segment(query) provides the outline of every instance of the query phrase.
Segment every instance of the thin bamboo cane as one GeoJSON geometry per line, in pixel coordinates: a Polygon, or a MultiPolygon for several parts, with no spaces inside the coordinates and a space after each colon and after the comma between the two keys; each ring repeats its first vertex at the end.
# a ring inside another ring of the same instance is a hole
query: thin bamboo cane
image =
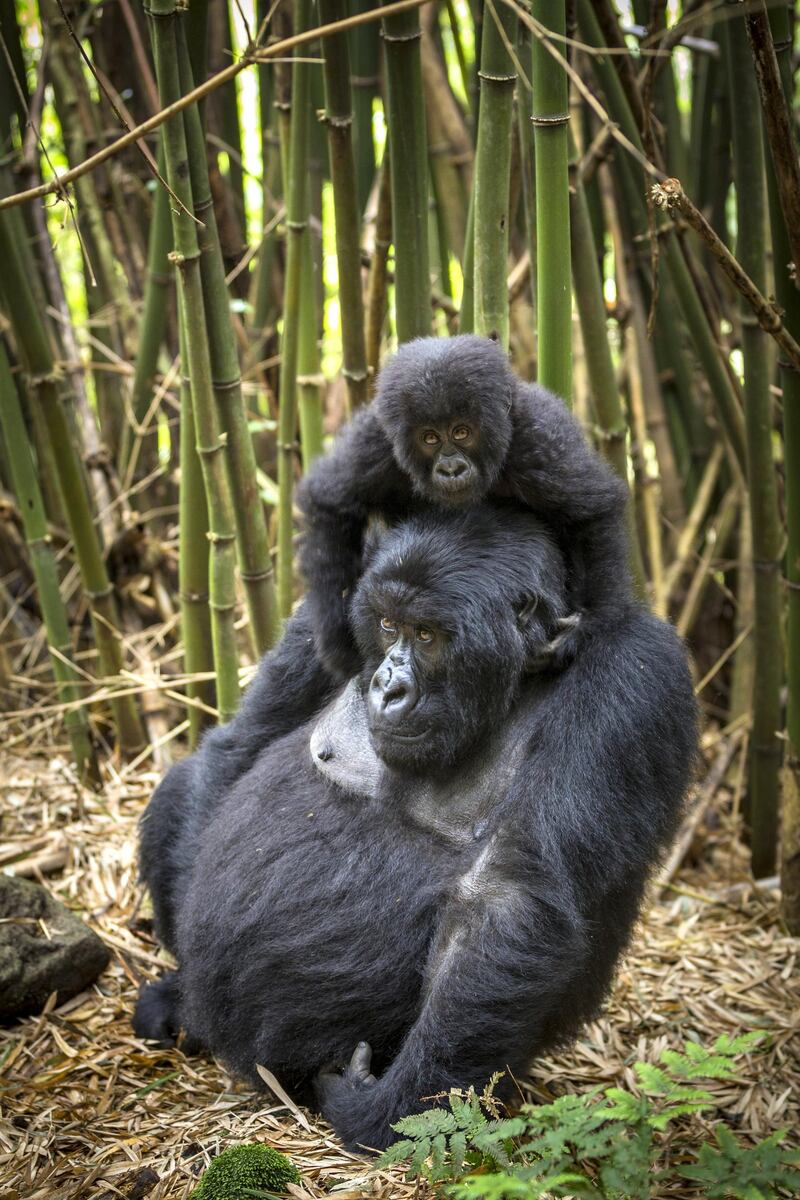
{"type": "MultiPolygon", "coordinates": [[[[788,686],[787,727],[788,739],[783,780],[781,838],[781,904],[783,916],[791,933],[800,934],[800,371],[785,358],[780,358],[780,377],[783,394],[783,432],[785,471],[787,541],[786,555],[787,621],[787,680],[788,686]]],[[[767,177],[776,297],[784,312],[784,322],[796,340],[800,340],[800,293],[790,271],[791,249],[775,173],[768,162],[767,177]]],[[[790,110],[793,100],[792,45],[789,7],[782,4],[770,8],[770,24],[785,101],[790,110]]]]}
{"type": "MultiPolygon", "coordinates": [[[[273,645],[279,634],[275,584],[264,512],[257,481],[255,457],[242,390],[238,353],[230,313],[229,298],[222,255],[210,190],[203,131],[197,105],[184,111],[185,134],[195,215],[202,224],[197,226],[197,238],[200,254],[200,271],[214,393],[225,439],[225,461],[233,505],[240,572],[246,595],[252,640],[257,654],[262,654],[273,645]]],[[[183,92],[191,90],[193,83],[184,31],[179,22],[176,30],[180,63],[180,86],[183,92]]]]}
{"type": "MultiPolygon", "coordinates": [[[[350,84],[350,64],[347,34],[342,31],[323,40],[326,107],[325,118],[327,129],[330,167],[334,204],[344,374],[351,410],[363,405],[367,398],[367,373],[360,254],[360,215],[352,132],[353,114],[350,84]]],[[[319,0],[320,19],[325,23],[335,22],[347,14],[346,0],[319,0]]]]}
{"type": "MultiPolygon", "coordinates": [[[[152,394],[159,353],[164,337],[169,297],[173,289],[174,275],[168,257],[172,242],[169,195],[162,186],[156,191],[148,242],[147,270],[132,393],[132,409],[135,420],[140,427],[145,420],[152,401],[152,394]]],[[[122,471],[127,466],[132,453],[136,453],[139,476],[149,474],[157,463],[157,423],[152,421],[150,428],[141,434],[141,440],[134,450],[131,423],[126,423],[123,432],[120,460],[122,471]]],[[[160,175],[164,174],[163,150],[159,149],[158,168],[160,175]]]]}
{"type": "Polygon", "coordinates": [[[463,279],[462,296],[459,317],[459,333],[471,333],[475,331],[475,293],[474,289],[475,273],[475,187],[474,184],[470,194],[468,209],[463,261],[463,279]]]}
{"type": "MultiPolygon", "coordinates": [[[[572,171],[571,210],[571,251],[572,269],[586,364],[599,427],[600,450],[619,477],[628,485],[628,472],[626,447],[627,424],[619,392],[609,344],[602,284],[584,188],[576,168],[572,171]]],[[[646,596],[646,578],[637,531],[633,497],[629,496],[626,513],[629,543],[629,559],[637,590],[641,596],[646,596]]]]}
{"type": "Polygon", "coordinates": [[[517,75],[507,47],[515,44],[517,20],[511,9],[504,5],[488,0],[485,12],[480,71],[481,101],[477,140],[475,178],[474,254],[475,332],[491,337],[507,347],[509,335],[509,314],[507,276],[509,234],[509,197],[514,93],[517,75]]]}
{"type": "MultiPolygon", "coordinates": [[[[28,276],[24,269],[6,217],[0,219],[0,257],[3,261],[2,288],[6,310],[29,375],[29,388],[37,393],[64,500],[64,512],[69,524],[84,588],[89,599],[94,634],[102,673],[109,678],[117,678],[122,670],[122,655],[116,606],[89,504],[83,471],[76,453],[59,387],[50,344],[28,276]]],[[[116,697],[111,702],[120,745],[125,752],[139,751],[144,741],[142,728],[132,695],[116,697]]]]}
{"type": "MultiPolygon", "coordinates": [[[[289,615],[294,600],[292,552],[293,520],[292,500],[294,487],[297,428],[297,373],[300,333],[300,308],[303,236],[308,226],[308,192],[307,181],[310,87],[310,69],[306,63],[295,59],[292,68],[291,107],[287,171],[285,175],[285,190],[287,205],[287,244],[284,288],[279,405],[278,454],[278,483],[277,584],[279,612],[284,617],[289,615]]],[[[307,27],[311,12],[310,0],[294,0],[294,33],[299,33],[307,27]]]]}
{"type": "MultiPolygon", "coordinates": [[[[181,362],[180,423],[179,559],[178,563],[184,669],[188,676],[213,673],[214,659],[209,601],[209,567],[208,512],[201,463],[197,452],[195,425],[184,323],[179,317],[181,362]]],[[[190,748],[196,746],[203,728],[209,723],[209,714],[197,704],[188,704],[187,709],[190,748]]],[[[214,708],[214,687],[212,679],[190,680],[186,686],[188,698],[202,702],[206,709],[214,708]]]]}
{"type": "MultiPolygon", "coordinates": [[[[366,25],[352,30],[349,35],[352,69],[351,82],[354,119],[354,146],[357,180],[358,212],[363,215],[375,180],[376,168],[375,146],[373,132],[373,101],[379,90],[379,65],[380,55],[378,30],[376,25],[366,25]]],[[[356,0],[352,7],[353,12],[365,12],[370,6],[370,0],[356,0]]]]}
{"type": "Polygon", "coordinates": [[[65,724],[79,775],[85,782],[96,783],[100,780],[97,760],[91,741],[86,709],[71,706],[80,699],[79,676],[72,661],[72,647],[66,610],[60,592],[57,565],[51,546],[45,513],[19,399],[4,345],[0,340],[0,427],[8,453],[7,464],[22,520],[47,638],[59,702],[69,706],[65,715],[65,724]]]}
{"type": "Polygon", "coordinates": [[[387,130],[392,163],[391,175],[393,235],[395,254],[395,293],[397,336],[400,343],[430,333],[431,321],[430,282],[427,219],[428,215],[428,183],[426,134],[420,56],[421,34],[418,11],[414,9],[384,18],[383,31],[387,78],[387,130]]]}
{"type": "MultiPolygon", "coordinates": [[[[751,844],[753,872],[758,878],[772,873],[776,858],[779,775],[782,754],[780,689],[782,680],[781,609],[779,574],[782,555],[782,534],[778,511],[776,477],[772,443],[772,403],[770,391],[770,361],[766,337],[747,306],[742,303],[742,328],[748,473],[755,589],[753,718],[750,769],[751,844]]],[[[761,124],[757,93],[744,22],[738,15],[726,22],[725,39],[730,86],[737,214],[737,258],[761,292],[766,292],[766,255],[765,236],[766,198],[761,124]]]]}
{"type": "MultiPolygon", "coordinates": [[[[171,208],[175,248],[172,255],[178,269],[179,301],[184,327],[195,423],[197,451],[201,461],[209,514],[211,619],[218,708],[224,722],[235,713],[239,702],[238,660],[235,629],[235,525],[231,495],[224,460],[225,437],[220,432],[213,389],[203,296],[197,226],[192,216],[193,198],[183,116],[165,123],[162,133],[168,182],[184,209],[171,208]]],[[[152,0],[150,9],[152,42],[161,104],[173,104],[181,94],[178,42],[176,26],[178,9],[173,0],[152,0]]]]}
{"type": "Polygon", "coordinates": [[[318,341],[311,241],[308,228],[302,234],[301,253],[301,283],[299,320],[300,324],[297,370],[297,388],[302,470],[307,471],[313,462],[323,451],[323,404],[324,378],[321,373],[318,341]]]}
{"type": "Polygon", "coordinates": [[[366,325],[365,329],[370,397],[374,390],[380,355],[382,333],[386,318],[387,298],[387,263],[392,234],[390,161],[386,150],[380,172],[373,255],[367,280],[366,325]]]}
{"type": "MultiPolygon", "coordinates": [[[[568,79],[563,67],[546,51],[539,37],[534,37],[532,51],[533,120],[535,145],[536,201],[538,360],[538,380],[570,403],[572,393],[571,370],[572,309],[570,255],[568,160],[568,79]]],[[[566,0],[533,0],[532,15],[552,33],[561,37],[566,35],[566,0]]]]}

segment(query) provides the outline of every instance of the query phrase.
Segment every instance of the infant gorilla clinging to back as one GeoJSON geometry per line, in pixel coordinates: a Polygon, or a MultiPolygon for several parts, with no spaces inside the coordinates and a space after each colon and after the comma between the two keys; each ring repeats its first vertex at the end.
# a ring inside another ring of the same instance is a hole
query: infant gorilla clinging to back
{"type": "Polygon", "coordinates": [[[330,455],[316,463],[297,495],[307,523],[301,561],[307,584],[317,649],[324,666],[343,679],[356,673],[359,662],[348,614],[352,589],[361,572],[364,535],[369,516],[380,515],[393,524],[428,506],[470,507],[488,496],[527,508],[548,521],[566,558],[570,607],[580,618],[566,620],[548,655],[554,667],[568,662],[630,595],[624,515],[627,489],[588,444],[579,425],[561,400],[541,386],[521,382],[510,369],[505,352],[498,344],[472,334],[448,338],[425,337],[405,344],[381,371],[374,405],[358,414],[337,440],[330,455]]]}

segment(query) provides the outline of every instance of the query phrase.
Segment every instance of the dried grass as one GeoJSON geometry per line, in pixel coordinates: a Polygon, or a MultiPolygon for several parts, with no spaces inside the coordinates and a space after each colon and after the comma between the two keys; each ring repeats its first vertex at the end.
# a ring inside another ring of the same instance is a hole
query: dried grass
{"type": "MultiPolygon", "coordinates": [[[[47,886],[97,930],[114,952],[112,963],[95,986],[59,1008],[0,1032],[0,1199],[7,1200],[110,1200],[114,1197],[184,1200],[210,1158],[229,1143],[260,1139],[291,1155],[305,1180],[297,1195],[353,1197],[413,1197],[421,1193],[397,1171],[375,1172],[368,1161],[343,1150],[326,1126],[310,1113],[308,1131],[285,1109],[235,1083],[219,1064],[150,1048],[133,1037],[129,1021],[138,982],[160,969],[161,953],[147,932],[136,874],[136,821],[157,779],[145,770],[124,778],[110,770],[102,795],[81,791],[64,759],[18,759],[7,752],[0,764],[3,822],[0,869],[22,866],[32,878],[48,870],[47,886]]],[[[603,1014],[568,1052],[539,1061],[520,1086],[526,1095],[548,1097],[600,1083],[633,1082],[632,1063],[639,1058],[654,1060],[665,1045],[679,1048],[689,1034],[709,1041],[720,1033],[762,1028],[772,1033],[771,1049],[744,1062],[739,1081],[712,1085],[721,1116],[754,1135],[800,1125],[800,973],[795,969],[800,943],[781,930],[775,891],[760,892],[748,883],[748,859],[739,844],[729,796],[723,795],[710,810],[681,873],[645,916],[603,1014]]]]}

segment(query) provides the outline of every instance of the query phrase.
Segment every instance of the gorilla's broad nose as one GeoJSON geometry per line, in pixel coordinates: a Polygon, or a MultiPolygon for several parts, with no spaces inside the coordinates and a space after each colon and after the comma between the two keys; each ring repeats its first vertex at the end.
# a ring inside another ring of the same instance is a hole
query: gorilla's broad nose
{"type": "Polygon", "coordinates": [[[451,460],[444,458],[439,461],[436,468],[436,474],[442,477],[455,479],[465,474],[468,469],[468,465],[462,456],[451,460]]]}
{"type": "Polygon", "coordinates": [[[372,715],[382,722],[400,723],[403,719],[414,707],[418,699],[418,689],[412,672],[406,666],[392,667],[384,664],[374,675],[370,684],[368,702],[372,715]]]}

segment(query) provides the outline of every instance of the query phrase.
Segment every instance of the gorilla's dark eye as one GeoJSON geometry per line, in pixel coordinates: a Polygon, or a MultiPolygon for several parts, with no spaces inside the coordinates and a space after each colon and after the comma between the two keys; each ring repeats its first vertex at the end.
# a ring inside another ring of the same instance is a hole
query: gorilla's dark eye
{"type": "Polygon", "coordinates": [[[439,443],[440,439],[438,434],[433,430],[427,430],[423,432],[422,437],[423,442],[428,445],[435,445],[439,443]]]}
{"type": "Polygon", "coordinates": [[[429,643],[433,641],[434,637],[433,631],[426,627],[417,627],[416,634],[417,640],[424,643],[429,643]]]}
{"type": "Polygon", "coordinates": [[[457,441],[465,440],[470,437],[471,430],[465,425],[458,425],[453,431],[453,438],[457,441]]]}
{"type": "Polygon", "coordinates": [[[396,637],[398,632],[397,624],[390,619],[385,617],[381,619],[380,624],[381,630],[383,634],[392,637],[396,637]]]}

